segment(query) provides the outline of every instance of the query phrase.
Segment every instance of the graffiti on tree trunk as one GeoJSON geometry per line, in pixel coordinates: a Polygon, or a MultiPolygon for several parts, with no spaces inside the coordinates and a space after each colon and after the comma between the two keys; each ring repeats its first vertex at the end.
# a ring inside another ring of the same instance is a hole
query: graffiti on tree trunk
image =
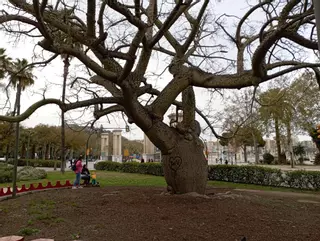
{"type": "Polygon", "coordinates": [[[182,161],[181,157],[177,156],[173,157],[170,157],[169,162],[169,166],[172,171],[177,172],[177,171],[180,167],[182,163],[182,161]]]}

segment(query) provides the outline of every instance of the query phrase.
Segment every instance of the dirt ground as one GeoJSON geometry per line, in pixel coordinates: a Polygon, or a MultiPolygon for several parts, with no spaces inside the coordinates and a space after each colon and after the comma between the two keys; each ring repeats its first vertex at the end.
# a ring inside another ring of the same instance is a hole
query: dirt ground
{"type": "Polygon", "coordinates": [[[74,239],[79,239],[83,241],[108,241],[147,240],[171,241],[190,240],[230,241],[241,240],[244,236],[250,241],[295,241],[313,241],[320,240],[320,197],[316,195],[300,195],[284,193],[284,195],[265,192],[250,192],[242,190],[208,189],[208,197],[180,196],[163,195],[164,188],[136,187],[108,187],[104,188],[93,188],[53,190],[22,196],[14,200],[8,200],[0,202],[0,236],[19,234],[29,234],[24,240],[28,241],[37,238],[53,238],[57,241],[70,241],[74,239]]]}

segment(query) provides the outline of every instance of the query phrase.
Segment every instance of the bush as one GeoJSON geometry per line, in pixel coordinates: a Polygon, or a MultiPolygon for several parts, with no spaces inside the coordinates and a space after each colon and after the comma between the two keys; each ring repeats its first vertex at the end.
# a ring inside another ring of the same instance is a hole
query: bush
{"type": "Polygon", "coordinates": [[[274,156],[272,154],[268,153],[264,153],[263,156],[263,163],[267,164],[271,164],[274,160],[274,156]]]}
{"type": "MultiPolygon", "coordinates": [[[[56,163],[56,167],[59,168],[61,167],[61,161],[57,160],[50,160],[32,159],[19,159],[18,162],[18,166],[28,166],[26,165],[33,167],[54,167],[55,163],[56,163]]],[[[9,163],[12,164],[13,164],[13,160],[10,160],[9,163]]]]}
{"type": "MultiPolygon", "coordinates": [[[[25,167],[18,171],[17,176],[17,180],[20,181],[30,180],[43,179],[47,177],[47,174],[45,170],[37,169],[33,167],[25,167]]],[[[0,163],[0,183],[5,183],[12,182],[13,172],[13,165],[2,163],[0,163]]]]}
{"type": "Polygon", "coordinates": [[[121,166],[122,164],[117,162],[107,161],[103,161],[96,163],[94,166],[96,170],[100,170],[115,171],[121,171],[121,166]]]}
{"type": "Polygon", "coordinates": [[[320,165],[320,153],[318,153],[315,155],[314,164],[315,165],[320,165]]]}
{"type": "Polygon", "coordinates": [[[0,183],[5,183],[10,182],[12,181],[13,173],[13,166],[9,164],[4,163],[0,163],[0,183]]]}
{"type": "Polygon", "coordinates": [[[209,180],[224,181],[238,183],[252,184],[259,185],[267,186],[284,187],[300,189],[320,190],[320,172],[314,171],[303,171],[303,170],[283,172],[279,169],[269,168],[257,166],[243,166],[221,165],[215,166],[209,166],[209,175],[208,173],[209,180]]]}
{"type": "Polygon", "coordinates": [[[271,186],[280,186],[280,182],[282,175],[281,169],[276,169],[257,166],[245,166],[223,165],[218,165],[216,166],[209,166],[209,179],[212,180],[231,182],[240,183],[253,184],[271,186]]]}
{"type": "Polygon", "coordinates": [[[304,158],[303,157],[299,157],[298,160],[299,164],[302,165],[303,165],[304,161],[304,158]]]}
{"type": "Polygon", "coordinates": [[[133,173],[145,174],[159,176],[163,176],[163,172],[162,163],[146,163],[130,162],[122,163],[107,161],[103,161],[95,164],[96,171],[97,170],[116,171],[120,172],[133,173]]]}
{"type": "Polygon", "coordinates": [[[18,171],[17,176],[19,181],[34,180],[39,179],[43,179],[47,177],[47,175],[46,171],[41,169],[37,169],[33,167],[27,166],[29,167],[24,167],[20,170],[18,171]]]}
{"type": "MultiPolygon", "coordinates": [[[[320,190],[320,172],[314,171],[292,171],[284,172],[279,169],[257,166],[247,166],[225,165],[214,165],[208,167],[208,176],[209,180],[222,181],[238,183],[253,184],[258,185],[280,187],[284,187],[300,189],[320,190]]],[[[108,161],[103,161],[97,163],[94,167],[98,170],[114,171],[130,173],[136,173],[160,176],[164,176],[162,163],[138,163],[136,162],[120,163],[108,161]]]]}

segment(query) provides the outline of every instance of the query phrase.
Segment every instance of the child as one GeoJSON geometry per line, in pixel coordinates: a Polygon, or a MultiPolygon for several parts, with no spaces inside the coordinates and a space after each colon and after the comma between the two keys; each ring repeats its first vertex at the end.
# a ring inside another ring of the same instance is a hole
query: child
{"type": "Polygon", "coordinates": [[[94,172],[93,171],[91,176],[92,180],[92,185],[97,185],[96,177],[96,173],[94,172]]]}

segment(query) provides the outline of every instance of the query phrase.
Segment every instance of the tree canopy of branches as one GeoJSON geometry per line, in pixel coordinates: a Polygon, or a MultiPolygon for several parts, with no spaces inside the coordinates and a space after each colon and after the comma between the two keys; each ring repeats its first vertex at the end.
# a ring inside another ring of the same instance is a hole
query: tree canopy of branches
{"type": "Polygon", "coordinates": [[[207,179],[207,165],[202,149],[203,145],[199,138],[200,131],[199,125],[195,120],[195,113],[201,114],[196,107],[193,87],[238,89],[250,86],[257,86],[262,83],[298,69],[307,68],[317,71],[318,63],[303,62],[300,54],[306,50],[316,50],[318,46],[314,39],[315,19],[312,2],[292,0],[260,1],[249,9],[237,22],[235,31],[228,31],[219,18],[213,22],[209,0],[197,1],[186,0],[162,1],[151,0],[144,3],[138,0],[122,3],[118,1],[102,1],[90,0],[77,2],[72,7],[63,1],[57,1],[56,4],[61,4],[68,14],[61,16],[61,12],[48,5],[48,1],[7,0],[10,12],[2,11],[0,22],[8,31],[29,36],[33,33],[40,38],[38,45],[54,55],[69,55],[79,60],[95,75],[89,81],[106,89],[111,96],[107,97],[94,95],[94,98],[65,104],[56,99],[44,99],[34,104],[24,113],[16,117],[1,116],[1,120],[14,122],[25,119],[41,106],[51,103],[59,105],[62,110],[66,111],[91,105],[100,104],[100,108],[95,109],[95,117],[99,118],[115,111],[121,111],[126,114],[130,123],[135,123],[162,152],[165,176],[170,190],[175,193],[195,192],[204,193],[207,179]],[[154,89],[145,75],[155,53],[169,57],[170,61],[165,64],[172,77],[162,90],[154,89]],[[220,45],[212,44],[217,28],[237,48],[236,60],[229,61],[223,54],[226,50],[220,45]],[[163,122],[164,115],[171,105],[175,105],[183,111],[183,121],[173,129],[163,122]],[[256,12],[265,17],[260,25],[250,27],[252,17],[256,12]],[[155,95],[154,101],[141,104],[138,98],[146,95],[155,95]],[[69,36],[73,44],[63,41],[57,37],[57,31],[69,36]],[[73,48],[75,42],[84,46],[84,50],[73,48]],[[218,70],[221,62],[219,58],[228,61],[218,70]],[[182,102],[175,101],[179,94],[182,94],[182,102]],[[231,63],[237,65],[233,71],[231,63]],[[16,25],[12,22],[17,22],[24,26],[16,25]]]}

